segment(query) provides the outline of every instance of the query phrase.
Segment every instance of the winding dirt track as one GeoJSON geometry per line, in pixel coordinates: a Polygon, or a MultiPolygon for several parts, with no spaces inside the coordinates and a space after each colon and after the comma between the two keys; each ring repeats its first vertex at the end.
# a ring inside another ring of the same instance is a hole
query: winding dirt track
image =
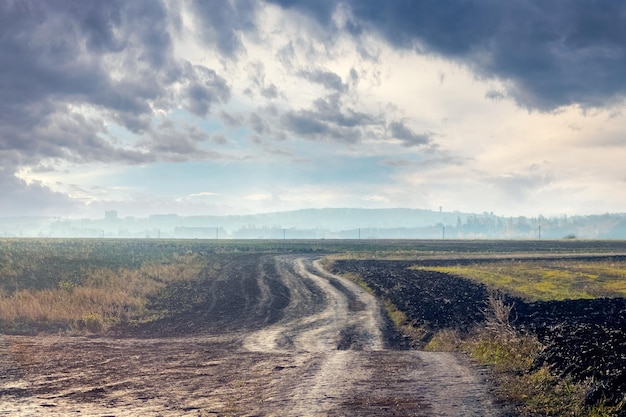
{"type": "Polygon", "coordinates": [[[502,416],[506,414],[493,400],[481,375],[460,357],[451,354],[390,349],[386,340],[380,306],[373,297],[354,284],[325,272],[313,257],[249,255],[237,259],[225,268],[217,281],[206,288],[211,291],[205,309],[161,324],[161,334],[171,330],[169,337],[133,337],[95,338],[56,336],[21,337],[7,336],[0,337],[0,415],[165,416],[502,416]],[[226,297],[230,290],[238,296],[226,297]]]}

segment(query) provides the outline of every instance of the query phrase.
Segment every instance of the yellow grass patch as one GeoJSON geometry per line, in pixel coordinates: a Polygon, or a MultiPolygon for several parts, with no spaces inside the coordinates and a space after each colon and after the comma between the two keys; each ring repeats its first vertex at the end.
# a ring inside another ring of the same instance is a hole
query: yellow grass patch
{"type": "Polygon", "coordinates": [[[453,274],[478,281],[490,286],[502,289],[510,293],[519,295],[532,300],[544,300],[585,299],[601,297],[626,297],[626,262],[607,262],[603,261],[595,262],[588,261],[584,262],[563,260],[543,260],[541,261],[526,261],[522,262],[510,261],[439,267],[429,267],[415,266],[414,269],[429,270],[453,274]]]}

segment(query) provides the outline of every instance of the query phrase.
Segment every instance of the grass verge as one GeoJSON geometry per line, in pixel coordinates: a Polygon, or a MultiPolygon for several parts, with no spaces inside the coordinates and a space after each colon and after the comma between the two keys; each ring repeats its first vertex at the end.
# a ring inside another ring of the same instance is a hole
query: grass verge
{"type": "Polygon", "coordinates": [[[476,362],[488,368],[493,379],[497,397],[501,400],[510,403],[517,404],[521,415],[526,416],[616,417],[623,415],[623,405],[611,406],[602,403],[589,406],[584,404],[585,395],[590,387],[584,383],[575,383],[569,378],[560,378],[552,373],[547,366],[535,367],[535,360],[541,351],[542,347],[535,337],[524,335],[499,334],[482,329],[478,329],[467,337],[460,337],[456,331],[444,330],[437,333],[425,348],[431,351],[453,351],[466,353],[476,362]]]}
{"type": "Polygon", "coordinates": [[[568,377],[559,377],[553,374],[547,366],[536,366],[538,357],[544,348],[535,336],[518,334],[509,323],[510,306],[506,305],[502,294],[491,290],[485,311],[486,321],[485,326],[477,327],[469,335],[462,337],[454,330],[444,330],[437,333],[424,349],[434,351],[459,351],[467,354],[478,363],[489,368],[495,382],[496,394],[501,400],[519,405],[521,414],[525,416],[556,416],[599,417],[620,416],[623,412],[623,405],[611,406],[602,403],[591,406],[585,405],[585,396],[589,389],[589,383],[576,383],[568,377]]]}

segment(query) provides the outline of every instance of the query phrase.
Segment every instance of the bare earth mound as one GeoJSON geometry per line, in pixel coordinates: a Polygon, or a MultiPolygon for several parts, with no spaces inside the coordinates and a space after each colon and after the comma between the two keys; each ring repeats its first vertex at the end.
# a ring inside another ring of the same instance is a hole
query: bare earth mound
{"type": "Polygon", "coordinates": [[[97,338],[57,336],[3,336],[0,340],[0,415],[162,416],[502,416],[508,414],[493,400],[482,376],[460,357],[447,353],[422,352],[399,349],[375,299],[353,284],[322,271],[311,256],[230,255],[217,278],[201,280],[193,285],[178,284],[170,289],[170,297],[152,300],[171,313],[158,321],[144,326],[117,328],[110,337],[97,338]]]}

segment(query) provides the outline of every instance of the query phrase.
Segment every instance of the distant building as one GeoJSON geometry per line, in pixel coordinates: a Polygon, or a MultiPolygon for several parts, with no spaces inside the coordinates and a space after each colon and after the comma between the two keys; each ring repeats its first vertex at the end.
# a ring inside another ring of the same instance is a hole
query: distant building
{"type": "Polygon", "coordinates": [[[110,211],[105,211],[105,220],[108,221],[116,221],[118,217],[118,215],[117,211],[113,210],[108,210],[110,211]]]}

